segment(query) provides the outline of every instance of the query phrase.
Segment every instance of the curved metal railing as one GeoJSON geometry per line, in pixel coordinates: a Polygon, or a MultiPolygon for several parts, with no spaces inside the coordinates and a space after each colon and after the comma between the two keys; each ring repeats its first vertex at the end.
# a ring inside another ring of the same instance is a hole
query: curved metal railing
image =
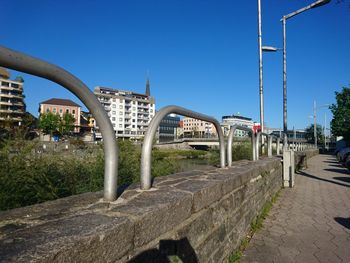
{"type": "Polygon", "coordinates": [[[65,70],[57,66],[44,61],[16,51],[0,46],[0,66],[41,77],[52,81],[62,86],[77,96],[86,106],[91,112],[95,118],[101,130],[104,144],[105,163],[104,180],[104,199],[107,201],[113,201],[116,199],[117,191],[118,159],[118,150],[114,131],[106,112],[96,97],[83,82],[65,70]]]}
{"type": "Polygon", "coordinates": [[[164,107],[158,111],[152,119],[149,125],[145,135],[142,148],[141,161],[141,189],[146,190],[151,189],[151,159],[152,143],[158,127],[160,123],[163,118],[170,114],[177,114],[209,122],[214,124],[218,134],[220,147],[220,165],[222,168],[225,167],[225,146],[223,133],[219,122],[215,118],[199,113],[178,106],[173,105],[164,107]]]}
{"type": "Polygon", "coordinates": [[[272,157],[272,138],[274,137],[266,133],[260,132],[259,131],[256,135],[255,142],[255,146],[256,160],[259,160],[259,147],[260,139],[262,135],[267,137],[268,147],[268,157],[272,157]]]}
{"type": "Polygon", "coordinates": [[[237,130],[241,130],[249,132],[251,137],[252,148],[252,152],[253,160],[255,161],[256,156],[255,151],[255,137],[252,129],[250,129],[250,128],[238,125],[233,125],[232,127],[231,125],[230,131],[228,136],[227,147],[227,166],[230,167],[232,166],[232,147],[234,132],[237,130]]]}

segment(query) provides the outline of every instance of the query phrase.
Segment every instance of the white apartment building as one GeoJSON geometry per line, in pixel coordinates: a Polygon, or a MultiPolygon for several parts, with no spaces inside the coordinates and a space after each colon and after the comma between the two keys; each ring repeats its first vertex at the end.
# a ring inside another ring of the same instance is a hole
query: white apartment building
{"type": "Polygon", "coordinates": [[[196,119],[188,117],[184,117],[183,120],[183,127],[184,137],[200,137],[198,138],[214,137],[218,134],[217,133],[215,126],[211,123],[196,119]]]}
{"type": "Polygon", "coordinates": [[[5,123],[5,121],[10,122],[14,125],[17,126],[21,125],[23,115],[24,115],[26,107],[24,102],[23,87],[23,79],[20,77],[18,77],[14,80],[10,80],[10,74],[5,68],[0,68],[0,123],[5,123]]]}
{"type": "MultiPolygon", "coordinates": [[[[245,117],[238,115],[230,115],[228,116],[223,116],[222,119],[222,123],[221,125],[223,129],[224,134],[226,137],[229,133],[230,129],[230,127],[234,125],[238,125],[252,129],[254,125],[254,123],[251,118],[245,117]]],[[[248,136],[248,133],[245,131],[240,130],[236,130],[234,134],[235,137],[244,137],[248,136]]]]}
{"type": "MultiPolygon", "coordinates": [[[[147,81],[146,90],[146,94],[141,94],[130,91],[120,90],[98,86],[94,88],[94,93],[106,111],[110,119],[117,137],[122,138],[129,138],[138,139],[143,137],[148,127],[150,121],[155,114],[155,101],[154,97],[150,96],[149,81],[147,81]]],[[[96,138],[102,138],[95,123],[96,131],[96,138]]]]}

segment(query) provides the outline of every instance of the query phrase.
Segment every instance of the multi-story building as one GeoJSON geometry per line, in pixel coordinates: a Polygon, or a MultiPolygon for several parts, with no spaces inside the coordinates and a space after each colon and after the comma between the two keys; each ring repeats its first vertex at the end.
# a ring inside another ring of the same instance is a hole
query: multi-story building
{"type": "Polygon", "coordinates": [[[48,100],[47,100],[40,103],[39,110],[39,114],[41,114],[51,112],[57,114],[58,114],[62,117],[64,113],[70,113],[75,118],[74,127],[75,125],[74,132],[79,134],[80,130],[80,129],[81,107],[76,103],[68,99],[65,99],[53,98],[48,100]]]}
{"type": "MultiPolygon", "coordinates": [[[[296,129],[294,130],[288,130],[287,133],[288,140],[294,140],[294,136],[297,141],[301,141],[302,142],[306,141],[305,137],[306,133],[305,129],[296,129]]],[[[277,136],[275,137],[283,138],[283,129],[279,128],[270,128],[266,127],[265,130],[266,133],[271,134],[277,136]]]]}
{"type": "MultiPolygon", "coordinates": [[[[252,129],[254,125],[254,123],[251,118],[245,117],[238,115],[231,115],[227,116],[223,116],[222,119],[222,123],[221,125],[223,129],[224,135],[227,136],[230,130],[230,127],[234,125],[238,125],[252,129]]],[[[248,133],[245,131],[239,130],[237,129],[234,134],[235,137],[244,137],[248,136],[248,133]]]]}
{"type": "Polygon", "coordinates": [[[26,108],[24,101],[23,88],[23,79],[20,77],[18,77],[14,80],[10,80],[10,74],[5,68],[0,68],[0,123],[3,127],[6,122],[10,122],[12,126],[17,126],[21,125],[23,115],[24,115],[26,108]]]}
{"type": "Polygon", "coordinates": [[[183,122],[183,127],[184,137],[191,137],[206,138],[213,137],[217,136],[217,132],[215,126],[211,123],[204,121],[188,117],[184,117],[183,122]]]}
{"type": "MultiPolygon", "coordinates": [[[[141,94],[130,91],[121,90],[98,86],[94,88],[94,93],[106,111],[110,119],[116,134],[116,137],[120,137],[138,139],[143,137],[148,127],[150,121],[155,114],[155,99],[150,94],[150,87],[149,82],[147,79],[146,90],[146,94],[141,94]]],[[[98,126],[96,126],[96,139],[100,138],[101,135],[98,131],[98,126]]]]}
{"type": "Polygon", "coordinates": [[[179,126],[180,118],[180,117],[174,114],[170,114],[161,120],[159,127],[159,132],[158,134],[159,138],[159,142],[165,142],[174,141],[174,140],[177,136],[177,130],[179,126]]]}

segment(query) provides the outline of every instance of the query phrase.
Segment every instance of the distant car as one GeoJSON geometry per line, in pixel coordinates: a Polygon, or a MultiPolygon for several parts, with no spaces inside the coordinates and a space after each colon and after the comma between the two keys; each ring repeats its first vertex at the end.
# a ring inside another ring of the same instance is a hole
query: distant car
{"type": "Polygon", "coordinates": [[[344,163],[344,165],[350,172],[350,155],[348,155],[344,163]]]}
{"type": "Polygon", "coordinates": [[[337,157],[338,161],[342,163],[344,163],[346,159],[350,153],[350,147],[346,147],[344,148],[338,152],[337,157]]]}

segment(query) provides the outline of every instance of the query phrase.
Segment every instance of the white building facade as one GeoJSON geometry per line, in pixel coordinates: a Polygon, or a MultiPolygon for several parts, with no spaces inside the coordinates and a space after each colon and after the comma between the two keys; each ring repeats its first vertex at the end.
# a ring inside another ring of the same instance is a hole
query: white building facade
{"type": "MultiPolygon", "coordinates": [[[[122,138],[140,139],[144,136],[150,121],[155,114],[155,99],[149,95],[149,82],[147,82],[146,94],[140,94],[130,91],[120,90],[98,86],[94,88],[94,93],[106,111],[111,121],[117,138],[122,138]]],[[[95,122],[96,130],[96,136],[97,140],[101,136],[95,122]]]]}
{"type": "Polygon", "coordinates": [[[14,80],[10,80],[10,74],[5,68],[0,68],[0,125],[7,121],[10,122],[15,126],[20,126],[26,109],[26,106],[24,101],[23,88],[23,80],[20,76],[14,80]]]}
{"type": "Polygon", "coordinates": [[[183,127],[184,137],[197,137],[202,138],[211,137],[215,137],[217,136],[217,132],[215,126],[211,123],[196,119],[188,117],[184,117],[183,120],[183,127]]]}
{"type": "MultiPolygon", "coordinates": [[[[238,115],[232,115],[228,116],[223,116],[222,119],[222,123],[221,125],[225,136],[229,135],[230,127],[234,125],[239,125],[245,127],[249,127],[247,128],[253,129],[254,123],[251,118],[245,117],[238,115]]],[[[244,137],[248,136],[248,132],[240,130],[237,129],[234,134],[235,137],[244,137]]]]}

